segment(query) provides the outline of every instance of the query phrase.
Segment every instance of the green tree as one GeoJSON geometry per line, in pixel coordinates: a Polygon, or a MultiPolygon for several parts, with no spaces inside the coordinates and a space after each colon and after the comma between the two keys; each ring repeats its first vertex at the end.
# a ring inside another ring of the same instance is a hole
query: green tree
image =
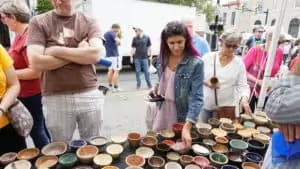
{"type": "Polygon", "coordinates": [[[35,10],[37,13],[38,14],[44,13],[53,9],[52,5],[50,0],[38,0],[37,2],[37,6],[35,10]]]}
{"type": "Polygon", "coordinates": [[[208,23],[212,22],[214,18],[215,14],[215,7],[212,5],[211,0],[143,0],[146,1],[150,1],[164,3],[174,4],[183,5],[187,6],[196,7],[197,11],[197,13],[202,13],[206,14],[206,19],[208,23]]]}

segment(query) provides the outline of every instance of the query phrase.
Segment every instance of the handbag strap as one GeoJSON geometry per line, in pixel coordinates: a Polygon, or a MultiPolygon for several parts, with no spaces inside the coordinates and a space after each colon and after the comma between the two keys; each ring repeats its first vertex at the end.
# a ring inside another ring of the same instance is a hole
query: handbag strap
{"type": "MultiPolygon", "coordinates": [[[[216,77],[216,52],[214,55],[214,71],[213,76],[216,77]]],[[[217,90],[215,87],[214,91],[215,101],[216,106],[218,106],[218,101],[217,94],[217,90]]]]}

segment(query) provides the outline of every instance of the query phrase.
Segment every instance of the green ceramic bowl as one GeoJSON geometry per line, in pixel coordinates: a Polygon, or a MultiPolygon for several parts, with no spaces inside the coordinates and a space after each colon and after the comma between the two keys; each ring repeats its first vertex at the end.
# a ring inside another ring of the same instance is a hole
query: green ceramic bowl
{"type": "Polygon", "coordinates": [[[228,163],[228,159],[226,155],[219,153],[211,153],[209,157],[210,160],[214,165],[219,167],[227,164],[228,163]]]}
{"type": "Polygon", "coordinates": [[[76,154],[72,153],[68,153],[63,155],[59,158],[59,163],[61,167],[65,168],[69,168],[72,167],[78,162],[78,158],[77,158],[76,154]]]}
{"type": "Polygon", "coordinates": [[[243,151],[247,149],[248,147],[248,143],[245,142],[245,141],[237,139],[232,139],[229,144],[230,144],[230,146],[233,150],[234,151],[243,151]]]}
{"type": "Polygon", "coordinates": [[[256,124],[254,122],[248,121],[244,121],[243,125],[244,125],[245,128],[255,128],[256,124]]]}

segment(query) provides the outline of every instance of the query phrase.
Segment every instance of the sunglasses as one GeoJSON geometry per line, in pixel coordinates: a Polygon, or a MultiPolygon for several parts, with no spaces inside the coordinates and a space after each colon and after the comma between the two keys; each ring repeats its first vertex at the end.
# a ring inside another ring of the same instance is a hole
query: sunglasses
{"type": "Polygon", "coordinates": [[[226,48],[231,49],[229,48],[235,49],[239,47],[239,46],[235,44],[231,44],[225,43],[226,48]]]}

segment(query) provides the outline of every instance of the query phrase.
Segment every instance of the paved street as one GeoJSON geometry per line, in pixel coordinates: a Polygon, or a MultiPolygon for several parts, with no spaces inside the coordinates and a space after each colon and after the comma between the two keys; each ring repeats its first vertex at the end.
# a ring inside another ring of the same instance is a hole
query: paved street
{"type": "MultiPolygon", "coordinates": [[[[104,113],[104,123],[102,127],[102,136],[108,136],[119,134],[125,134],[131,131],[141,132],[142,133],[146,132],[145,119],[145,111],[146,107],[145,97],[148,91],[145,81],[143,80],[142,89],[140,90],[136,90],[135,73],[131,70],[127,70],[120,73],[120,87],[122,90],[121,92],[113,93],[109,93],[106,98],[105,102],[104,113]]],[[[101,84],[107,85],[106,80],[106,76],[105,72],[101,71],[98,75],[101,84]]],[[[152,74],[153,83],[157,78],[157,74],[152,74]]],[[[33,145],[31,140],[27,138],[28,145],[31,146],[33,145]]],[[[75,138],[79,136],[77,130],[74,135],[75,138]]],[[[145,79],[142,74],[141,79],[145,79]]]]}

